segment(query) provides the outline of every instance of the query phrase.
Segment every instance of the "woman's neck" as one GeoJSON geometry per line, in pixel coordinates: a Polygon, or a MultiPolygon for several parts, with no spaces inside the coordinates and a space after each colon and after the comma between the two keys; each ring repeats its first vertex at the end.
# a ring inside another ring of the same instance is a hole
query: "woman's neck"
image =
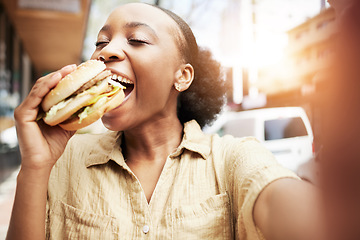
{"type": "Polygon", "coordinates": [[[124,132],[123,139],[123,153],[126,160],[126,163],[140,182],[148,203],[149,203],[152,195],[162,171],[167,159],[168,155],[172,153],[179,145],[181,141],[183,133],[183,127],[178,119],[175,121],[167,121],[166,118],[143,126],[124,132]]]}
{"type": "Polygon", "coordinates": [[[169,121],[166,119],[162,119],[155,122],[124,132],[123,145],[124,155],[127,161],[165,161],[167,156],[173,152],[179,145],[182,139],[183,131],[183,127],[180,121],[169,121]]]}

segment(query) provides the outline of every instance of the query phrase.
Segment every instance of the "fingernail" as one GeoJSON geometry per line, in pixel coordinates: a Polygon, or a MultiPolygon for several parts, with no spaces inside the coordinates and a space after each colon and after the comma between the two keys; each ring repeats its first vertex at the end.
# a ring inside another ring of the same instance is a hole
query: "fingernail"
{"type": "Polygon", "coordinates": [[[57,79],[61,78],[62,75],[58,72],[57,72],[54,74],[53,75],[51,78],[52,79],[57,79]]]}
{"type": "Polygon", "coordinates": [[[70,65],[65,66],[60,70],[70,70],[75,68],[76,66],[76,64],[72,64],[70,65]]]}

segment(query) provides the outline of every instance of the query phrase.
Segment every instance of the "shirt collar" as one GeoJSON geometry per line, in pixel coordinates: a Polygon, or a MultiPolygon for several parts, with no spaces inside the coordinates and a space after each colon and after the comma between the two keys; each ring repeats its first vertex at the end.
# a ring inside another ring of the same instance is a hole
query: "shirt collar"
{"type": "Polygon", "coordinates": [[[180,145],[175,151],[174,153],[169,156],[173,158],[177,157],[183,153],[185,149],[189,151],[197,153],[205,160],[207,159],[210,154],[210,138],[203,133],[200,127],[196,121],[192,120],[184,124],[184,132],[183,139],[180,145]]]}
{"type": "Polygon", "coordinates": [[[110,131],[101,135],[95,143],[85,163],[87,167],[104,164],[112,160],[116,162],[119,166],[126,166],[125,161],[121,151],[121,138],[122,132],[114,132],[110,131]]]}
{"type": "MultiPolygon", "coordinates": [[[[97,165],[105,164],[111,160],[115,161],[117,164],[126,168],[126,164],[124,158],[122,154],[121,147],[122,132],[112,132],[110,131],[100,136],[86,160],[86,167],[97,165]]],[[[170,155],[170,158],[175,158],[179,156],[183,153],[185,149],[192,152],[197,153],[205,160],[207,159],[210,153],[210,138],[205,135],[196,121],[192,120],[184,124],[184,133],[182,141],[178,148],[170,155]]]]}

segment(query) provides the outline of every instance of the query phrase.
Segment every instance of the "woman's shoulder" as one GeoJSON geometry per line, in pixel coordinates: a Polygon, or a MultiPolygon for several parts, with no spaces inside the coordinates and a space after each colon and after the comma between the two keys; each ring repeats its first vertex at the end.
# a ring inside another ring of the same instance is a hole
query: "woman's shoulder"
{"type": "Polygon", "coordinates": [[[212,140],[211,149],[213,160],[218,165],[222,165],[226,173],[228,171],[232,172],[236,170],[240,174],[244,176],[256,171],[260,171],[271,166],[280,166],[274,156],[259,140],[252,136],[239,138],[229,135],[221,136],[215,135],[211,135],[212,140]]]}
{"type": "Polygon", "coordinates": [[[239,154],[243,152],[247,152],[251,149],[252,150],[263,150],[267,151],[257,138],[253,137],[254,136],[239,137],[235,137],[231,135],[228,135],[220,136],[217,134],[212,134],[211,136],[210,134],[212,141],[212,149],[215,151],[220,151],[224,153],[235,154],[239,154]]]}

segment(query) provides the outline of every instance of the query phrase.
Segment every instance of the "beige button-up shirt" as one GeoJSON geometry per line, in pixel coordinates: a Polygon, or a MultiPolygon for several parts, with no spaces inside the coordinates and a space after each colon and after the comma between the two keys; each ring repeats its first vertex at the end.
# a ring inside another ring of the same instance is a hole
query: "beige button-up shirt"
{"type": "Polygon", "coordinates": [[[235,138],[231,136],[220,137],[216,135],[205,135],[194,120],[185,124],[183,140],[178,148],[168,157],[151,199],[148,203],[139,181],[124,160],[119,141],[121,133],[111,132],[104,134],[78,134],[72,137],[64,153],[53,168],[49,182],[46,231],[48,239],[153,239],[188,239],[235,239],[248,240],[264,239],[255,225],[252,212],[255,201],[262,189],[271,182],[277,179],[287,177],[298,178],[295,174],[279,165],[271,153],[267,150],[254,138],[235,138]]]}

